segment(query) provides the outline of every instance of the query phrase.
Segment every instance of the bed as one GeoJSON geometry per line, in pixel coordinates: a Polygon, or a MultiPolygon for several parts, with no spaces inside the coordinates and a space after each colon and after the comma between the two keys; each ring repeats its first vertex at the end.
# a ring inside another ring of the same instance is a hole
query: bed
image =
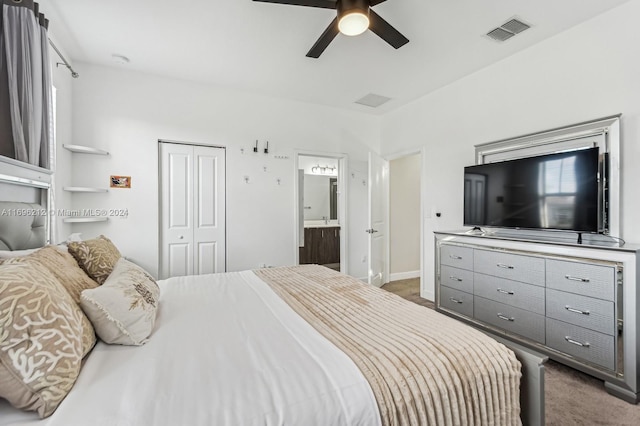
{"type": "Polygon", "coordinates": [[[322,266],[308,265],[174,278],[158,282],[160,296],[153,332],[145,344],[138,346],[113,345],[99,341],[84,359],[77,379],[54,413],[41,420],[36,413],[17,410],[0,398],[0,425],[275,425],[506,425],[521,424],[519,395],[521,364],[511,350],[482,333],[455,320],[322,266]]]}

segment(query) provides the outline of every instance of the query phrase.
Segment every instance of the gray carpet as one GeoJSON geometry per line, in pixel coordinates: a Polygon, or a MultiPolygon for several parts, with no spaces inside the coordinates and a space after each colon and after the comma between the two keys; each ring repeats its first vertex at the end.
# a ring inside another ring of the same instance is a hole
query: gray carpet
{"type": "MultiPolygon", "coordinates": [[[[546,365],[545,384],[545,398],[546,424],[550,426],[585,425],[640,426],[640,405],[633,405],[608,394],[605,390],[603,381],[553,361],[549,361],[546,365]]],[[[392,282],[385,284],[382,288],[413,302],[434,309],[433,303],[419,296],[419,278],[392,282]]]]}

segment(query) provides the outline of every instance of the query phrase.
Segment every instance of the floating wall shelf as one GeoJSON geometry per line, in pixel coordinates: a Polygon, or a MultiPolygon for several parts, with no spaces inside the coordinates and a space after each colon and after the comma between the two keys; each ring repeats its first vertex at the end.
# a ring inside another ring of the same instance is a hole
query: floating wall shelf
{"type": "Polygon", "coordinates": [[[63,222],[68,223],[83,223],[100,222],[104,222],[108,221],[108,217],[68,217],[63,219],[63,222]]]}
{"type": "Polygon", "coordinates": [[[101,193],[108,192],[108,189],[103,188],[87,187],[63,187],[63,190],[69,192],[74,192],[95,193],[101,193]]]}
{"type": "Polygon", "coordinates": [[[107,155],[110,153],[107,151],[91,147],[79,145],[71,145],[63,144],[63,148],[75,153],[82,153],[98,155],[107,155]]]}

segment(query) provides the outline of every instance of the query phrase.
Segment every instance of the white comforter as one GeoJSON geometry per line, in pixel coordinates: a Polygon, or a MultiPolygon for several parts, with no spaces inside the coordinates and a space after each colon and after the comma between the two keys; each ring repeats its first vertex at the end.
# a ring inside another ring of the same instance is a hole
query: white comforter
{"type": "Polygon", "coordinates": [[[0,425],[57,425],[61,426],[108,425],[154,426],[203,425],[380,425],[380,420],[374,396],[366,380],[351,360],[304,321],[263,282],[250,271],[170,279],[159,282],[162,293],[156,329],[147,344],[141,347],[111,346],[100,342],[89,356],[73,389],[51,417],[40,421],[35,414],[19,412],[0,400],[0,425]]]}

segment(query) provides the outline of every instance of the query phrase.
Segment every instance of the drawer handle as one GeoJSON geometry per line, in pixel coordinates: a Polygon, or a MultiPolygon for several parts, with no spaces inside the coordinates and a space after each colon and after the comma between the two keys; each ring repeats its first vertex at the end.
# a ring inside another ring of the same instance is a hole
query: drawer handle
{"type": "Polygon", "coordinates": [[[512,291],[502,290],[504,289],[498,288],[497,291],[501,293],[510,295],[514,295],[514,292],[512,291]]]}
{"type": "Polygon", "coordinates": [[[455,303],[459,304],[463,304],[463,301],[453,298],[455,297],[450,297],[449,300],[455,303]]]}
{"type": "Polygon", "coordinates": [[[502,264],[503,263],[498,263],[496,266],[500,268],[507,269],[514,269],[514,266],[510,265],[502,264]]]}
{"type": "Polygon", "coordinates": [[[590,315],[590,313],[589,311],[585,311],[573,308],[568,305],[567,304],[564,308],[570,312],[576,313],[584,315],[590,315]]]}
{"type": "Polygon", "coordinates": [[[452,259],[458,260],[462,260],[462,257],[460,256],[455,255],[451,254],[448,256],[452,259]]]}
{"type": "Polygon", "coordinates": [[[575,277],[570,275],[565,275],[565,279],[573,281],[576,281],[586,283],[590,282],[590,279],[588,278],[575,277]]]}
{"type": "Polygon", "coordinates": [[[454,276],[450,276],[449,279],[455,281],[460,282],[464,281],[462,279],[454,276]]]}
{"type": "Polygon", "coordinates": [[[497,317],[503,320],[512,322],[515,321],[515,318],[511,317],[508,317],[502,314],[503,313],[499,313],[498,312],[497,317]]]}
{"type": "Polygon", "coordinates": [[[565,340],[570,343],[581,347],[590,347],[590,343],[586,342],[580,342],[573,339],[569,336],[565,336],[565,340]]]}

